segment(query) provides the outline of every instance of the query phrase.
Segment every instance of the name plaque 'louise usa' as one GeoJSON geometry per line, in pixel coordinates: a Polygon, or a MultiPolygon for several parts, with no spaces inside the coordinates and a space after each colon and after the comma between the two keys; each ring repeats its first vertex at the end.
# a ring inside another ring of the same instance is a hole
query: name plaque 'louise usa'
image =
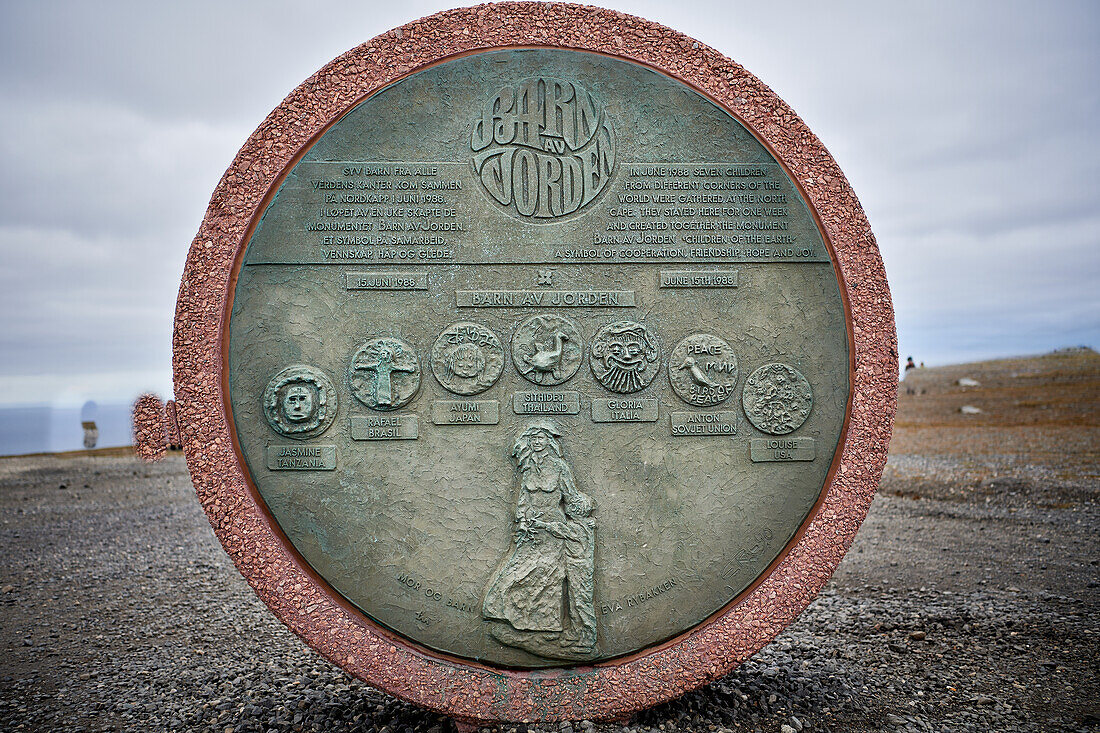
{"type": "MultiPolygon", "coordinates": [[[[470,720],[613,717],[701,684],[765,643],[816,594],[855,533],[882,466],[895,386],[866,397],[896,359],[886,283],[862,213],[824,149],[763,85],[713,52],[646,21],[631,18],[633,53],[620,55],[623,16],[576,6],[505,5],[437,15],[344,56],[292,95],[245,147],[217,194],[188,269],[216,267],[200,259],[215,249],[225,273],[212,392],[173,405],[199,493],[224,543],[262,596],[291,627],[337,663],[382,688],[470,720]],[[629,675],[646,660],[665,660],[644,674],[676,680],[663,693],[616,685],[602,674],[629,675]],[[508,692],[466,696],[416,682],[440,669],[471,689],[503,684],[508,692]],[[472,28],[474,43],[416,41],[426,27],[472,28]],[[295,108],[309,119],[292,148],[270,153],[295,108]],[[223,442],[194,444],[219,402],[223,442]],[[542,668],[561,668],[543,692],[519,684],[542,668]],[[211,450],[234,470],[226,486],[212,479],[211,450]],[[537,11],[542,35],[535,46],[522,30],[537,11]],[[398,74],[383,71],[376,59],[406,61],[398,74]],[[864,439],[861,469],[851,440],[864,439]],[[272,169],[256,181],[240,173],[272,169]],[[589,35],[574,35],[582,17],[589,35]]],[[[199,341],[177,338],[177,395],[199,364],[181,365],[199,341]]],[[[180,313],[198,305],[186,275],[180,313]]]]}

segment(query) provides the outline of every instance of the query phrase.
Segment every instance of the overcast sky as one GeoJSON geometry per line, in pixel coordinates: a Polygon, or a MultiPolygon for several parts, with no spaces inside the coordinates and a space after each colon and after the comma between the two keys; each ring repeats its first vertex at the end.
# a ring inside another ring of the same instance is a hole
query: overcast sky
{"type": "MultiPolygon", "coordinates": [[[[884,255],[895,303],[902,354],[935,364],[1044,351],[1067,345],[1100,345],[1100,2],[887,3],[623,2],[604,5],[650,18],[698,38],[744,65],[785,99],[829,148],[860,196],[884,255]]],[[[0,404],[128,401],[145,388],[170,395],[172,315],[186,251],[220,177],[245,139],[286,94],[331,58],[387,29],[449,6],[434,2],[267,2],[258,3],[2,3],[0,12],[0,404]]]]}

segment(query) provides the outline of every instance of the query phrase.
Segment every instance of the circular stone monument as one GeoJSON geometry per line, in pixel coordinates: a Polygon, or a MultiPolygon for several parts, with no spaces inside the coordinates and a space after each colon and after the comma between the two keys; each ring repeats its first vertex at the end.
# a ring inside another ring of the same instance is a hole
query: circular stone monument
{"type": "Polygon", "coordinates": [[[441,13],[393,30],[339,57],[290,94],[247,141],[220,182],[189,255],[178,302],[175,338],[175,401],[166,412],[145,401],[139,416],[140,449],[154,455],[178,434],[201,502],[228,554],[271,610],[319,653],[373,686],[467,722],[622,718],[720,677],[772,639],[807,605],[833,572],[864,518],[885,462],[898,381],[894,326],[884,271],[867,220],[835,161],[796,115],[760,81],[713,49],[660,25],[605,10],[562,4],[506,3],[441,13]]]}

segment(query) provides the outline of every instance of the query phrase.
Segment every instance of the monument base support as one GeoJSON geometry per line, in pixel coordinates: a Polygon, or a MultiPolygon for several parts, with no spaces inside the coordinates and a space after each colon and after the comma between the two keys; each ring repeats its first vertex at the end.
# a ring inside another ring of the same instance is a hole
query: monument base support
{"type": "Polygon", "coordinates": [[[457,733],[476,733],[482,724],[475,720],[469,719],[451,718],[457,733]]]}

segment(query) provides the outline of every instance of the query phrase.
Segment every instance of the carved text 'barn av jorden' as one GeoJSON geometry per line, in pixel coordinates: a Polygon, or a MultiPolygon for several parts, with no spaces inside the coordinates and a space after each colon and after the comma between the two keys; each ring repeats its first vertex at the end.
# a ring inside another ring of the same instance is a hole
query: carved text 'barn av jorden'
{"type": "Polygon", "coordinates": [[[474,122],[471,137],[474,170],[485,191],[510,213],[546,220],[567,216],[589,205],[607,185],[615,166],[615,142],[613,130],[598,100],[578,84],[551,78],[535,77],[522,80],[515,88],[504,87],[492,97],[474,122]]]}

